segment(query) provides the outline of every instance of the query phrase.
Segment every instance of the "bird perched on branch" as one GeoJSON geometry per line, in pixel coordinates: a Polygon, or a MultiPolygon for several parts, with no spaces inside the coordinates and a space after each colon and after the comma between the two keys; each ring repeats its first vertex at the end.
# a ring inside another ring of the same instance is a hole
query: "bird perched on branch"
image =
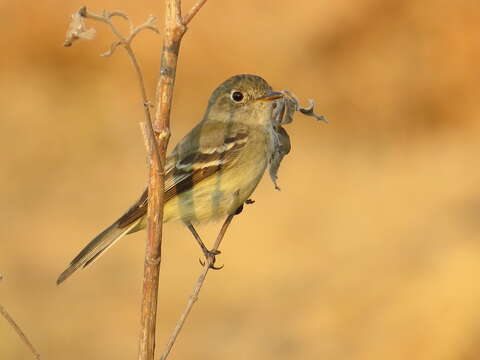
{"type": "MultiPolygon", "coordinates": [[[[273,91],[269,84],[260,77],[253,75],[236,75],[223,82],[211,95],[203,118],[177,145],[167,158],[165,169],[164,222],[182,221],[190,228],[195,224],[216,220],[235,213],[250,196],[258,184],[274,154],[277,136],[272,119],[272,113],[278,99],[284,97],[283,93],[273,91]]],[[[147,219],[148,192],[145,190],[138,201],[116,221],[92,240],[72,261],[69,266],[58,278],[57,284],[61,283],[81,267],[89,265],[125,235],[133,233],[146,227],[147,219]]],[[[205,255],[210,255],[206,247],[200,242],[205,255]]]]}

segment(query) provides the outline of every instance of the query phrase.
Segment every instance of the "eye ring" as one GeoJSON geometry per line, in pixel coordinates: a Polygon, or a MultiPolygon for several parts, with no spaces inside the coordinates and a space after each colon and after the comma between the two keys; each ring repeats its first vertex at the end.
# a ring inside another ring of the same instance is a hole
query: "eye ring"
{"type": "Polygon", "coordinates": [[[233,101],[239,103],[237,102],[241,102],[244,98],[244,94],[242,92],[234,90],[231,94],[230,96],[233,101]]]}

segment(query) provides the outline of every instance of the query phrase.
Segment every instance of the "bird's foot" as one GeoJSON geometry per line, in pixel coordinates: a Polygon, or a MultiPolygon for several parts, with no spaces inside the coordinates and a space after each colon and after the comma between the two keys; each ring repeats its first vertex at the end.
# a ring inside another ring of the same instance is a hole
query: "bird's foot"
{"type": "Polygon", "coordinates": [[[216,260],[216,255],[219,255],[221,252],[218,250],[209,250],[205,249],[204,252],[206,263],[201,260],[200,259],[200,263],[203,267],[207,263],[209,264],[209,268],[213,270],[219,270],[223,268],[225,266],[224,265],[217,267],[214,265],[216,260]]]}

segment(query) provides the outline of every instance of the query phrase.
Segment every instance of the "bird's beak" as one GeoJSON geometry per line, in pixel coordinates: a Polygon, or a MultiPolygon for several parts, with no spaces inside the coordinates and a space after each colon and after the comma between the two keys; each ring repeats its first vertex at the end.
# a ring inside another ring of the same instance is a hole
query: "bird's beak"
{"type": "Polygon", "coordinates": [[[272,101],[280,98],[284,96],[283,93],[279,92],[271,92],[265,96],[259,98],[256,100],[263,101],[272,101]]]}

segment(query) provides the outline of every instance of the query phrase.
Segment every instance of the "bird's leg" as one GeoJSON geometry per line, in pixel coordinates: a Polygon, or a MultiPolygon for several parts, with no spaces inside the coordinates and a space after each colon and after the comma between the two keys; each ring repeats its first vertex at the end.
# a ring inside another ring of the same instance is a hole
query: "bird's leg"
{"type": "MultiPolygon", "coordinates": [[[[233,214],[234,215],[238,215],[243,211],[244,205],[244,204],[243,204],[239,206],[233,214]]],[[[247,199],[245,202],[245,204],[252,204],[256,202],[255,201],[251,199],[247,199]]]]}
{"type": "Polygon", "coordinates": [[[243,210],[244,205],[243,204],[239,206],[234,213],[234,215],[239,215],[243,210]]]}
{"type": "Polygon", "coordinates": [[[215,267],[214,264],[216,259],[215,256],[221,253],[219,250],[212,250],[214,251],[208,250],[208,249],[203,242],[201,238],[194,227],[191,223],[186,223],[187,228],[188,228],[201,248],[203,252],[206,259],[208,260],[212,258],[211,266],[210,267],[215,270],[219,270],[223,267],[215,267]]]}

